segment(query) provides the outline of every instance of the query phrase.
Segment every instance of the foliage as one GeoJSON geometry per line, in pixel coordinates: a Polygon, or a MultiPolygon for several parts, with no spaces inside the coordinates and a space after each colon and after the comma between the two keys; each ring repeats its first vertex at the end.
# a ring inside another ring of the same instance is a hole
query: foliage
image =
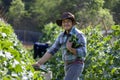
{"type": "Polygon", "coordinates": [[[115,7],[118,2],[119,4],[119,0],[104,0],[104,8],[107,8],[111,10],[115,7]]]}
{"type": "Polygon", "coordinates": [[[115,21],[115,24],[120,24],[120,14],[119,16],[120,10],[119,11],[120,4],[120,0],[104,0],[104,4],[103,8],[106,8],[110,10],[110,13],[112,13],[114,21],[115,21]]]}
{"type": "Polygon", "coordinates": [[[25,10],[25,6],[23,2],[20,0],[12,0],[11,5],[9,8],[9,11],[7,13],[8,18],[7,16],[8,20],[8,22],[11,23],[12,26],[16,29],[17,28],[18,30],[18,25],[21,25],[19,24],[21,19],[26,12],[25,10]]]}
{"type": "Polygon", "coordinates": [[[111,79],[118,80],[120,78],[119,74],[120,76],[120,67],[119,67],[120,65],[118,61],[120,60],[120,43],[119,45],[120,39],[120,34],[119,36],[120,30],[120,26],[116,25],[117,26],[112,26],[112,31],[114,31],[110,34],[106,36],[103,36],[100,31],[100,28],[94,28],[94,29],[90,27],[84,30],[85,35],[86,33],[87,38],[87,42],[88,54],[86,58],[85,65],[85,69],[83,73],[84,76],[83,76],[85,80],[97,80],[95,79],[102,80],[107,80],[111,79]]]}
{"type": "MultiPolygon", "coordinates": [[[[90,24],[92,24],[94,26],[100,24],[102,28],[104,25],[109,28],[114,22],[112,18],[112,15],[115,15],[113,16],[116,23],[117,24],[119,24],[119,5],[120,1],[118,0],[83,0],[73,0],[75,1],[67,0],[50,0],[52,1],[46,0],[12,0],[10,7],[9,4],[8,6],[9,10],[7,10],[8,16],[8,22],[9,22],[13,25],[15,29],[23,29],[35,31],[42,31],[44,25],[49,23],[51,22],[55,22],[56,19],[59,19],[60,16],[63,12],[68,11],[69,11],[75,14],[77,21],[81,24],[78,26],[83,28],[86,27],[90,24]],[[29,28],[26,27],[30,26],[29,27],[29,28]],[[17,21],[16,19],[17,17],[17,21]],[[20,11],[17,11],[18,10],[20,11]]],[[[1,4],[3,7],[7,6],[7,3],[5,6],[2,4],[5,4],[5,1],[1,2],[1,4]]],[[[11,2],[9,1],[8,1],[9,3],[11,2]]]]}
{"type": "Polygon", "coordinates": [[[14,18],[12,19],[17,18],[19,19],[25,12],[24,7],[24,3],[20,0],[13,0],[11,3],[11,5],[9,9],[9,17],[13,17],[14,18]]]}
{"type": "Polygon", "coordinates": [[[71,36],[69,41],[73,43],[72,47],[75,48],[77,48],[83,45],[81,44],[79,44],[77,43],[78,39],[76,35],[73,35],[71,36]]]}
{"type": "Polygon", "coordinates": [[[46,0],[36,0],[32,5],[34,6],[30,6],[30,12],[33,14],[30,14],[34,17],[32,18],[38,21],[38,26],[41,30],[42,27],[42,30],[44,25],[49,23],[49,22],[53,21],[54,17],[55,19],[55,14],[54,13],[55,9],[54,8],[59,4],[60,0],[56,1],[57,0],[50,0],[52,1],[46,0]]]}
{"type": "Polygon", "coordinates": [[[120,0],[119,0],[118,4],[117,2],[116,4],[112,9],[111,13],[112,12],[113,13],[113,17],[117,25],[118,23],[120,26],[120,9],[119,11],[120,6],[120,0]]]}
{"type": "MultiPolygon", "coordinates": [[[[72,47],[74,48],[78,48],[78,47],[82,46],[82,44],[78,44],[78,39],[76,35],[72,34],[69,40],[71,43],[72,41],[72,47]]],[[[67,49],[66,47],[67,52],[73,54],[67,49]]]]}
{"type": "Polygon", "coordinates": [[[58,36],[58,33],[59,35],[62,30],[62,28],[58,26],[56,25],[58,24],[48,23],[50,24],[46,24],[44,27],[43,32],[43,36],[41,40],[40,38],[40,42],[44,41],[42,42],[48,42],[53,43],[58,36]]]}
{"type": "Polygon", "coordinates": [[[79,23],[79,27],[82,28],[86,27],[90,25],[92,25],[94,27],[97,25],[102,25],[100,26],[104,29],[108,28],[106,29],[110,29],[111,25],[115,24],[114,23],[112,16],[110,13],[111,12],[107,9],[103,8],[104,0],[90,0],[88,3],[86,0],[85,4],[86,2],[85,6],[87,6],[83,8],[79,11],[78,11],[75,13],[77,17],[77,19],[79,23]]]}
{"type": "Polygon", "coordinates": [[[41,72],[34,72],[34,70],[31,65],[31,63],[35,62],[34,61],[30,54],[30,53],[27,52],[27,50],[25,50],[21,43],[17,38],[17,37],[14,32],[12,28],[9,24],[5,23],[2,21],[0,21],[0,79],[5,80],[32,80],[37,78],[37,79],[41,80],[43,79],[39,76],[42,76],[38,74],[41,72]]]}

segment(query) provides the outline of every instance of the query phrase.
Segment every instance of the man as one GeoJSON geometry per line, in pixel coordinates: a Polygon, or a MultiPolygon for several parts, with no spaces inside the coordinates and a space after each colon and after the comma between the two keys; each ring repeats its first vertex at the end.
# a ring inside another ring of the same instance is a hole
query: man
{"type": "Polygon", "coordinates": [[[64,80],[79,80],[79,76],[80,76],[83,70],[84,66],[84,62],[86,54],[86,41],[85,37],[82,32],[79,31],[75,26],[76,22],[75,18],[73,14],[69,12],[64,12],[62,15],[60,20],[56,20],[56,23],[64,29],[65,31],[61,33],[60,34],[54,43],[48,50],[45,54],[37,63],[33,64],[33,68],[35,66],[39,66],[43,64],[48,60],[58,51],[61,46],[62,49],[62,58],[64,62],[65,75],[64,80]],[[73,35],[75,36],[73,40],[75,41],[70,41],[70,38],[71,40],[73,35]],[[73,44],[78,44],[79,46],[74,47],[73,44]],[[78,43],[75,43],[76,42],[78,43]]]}

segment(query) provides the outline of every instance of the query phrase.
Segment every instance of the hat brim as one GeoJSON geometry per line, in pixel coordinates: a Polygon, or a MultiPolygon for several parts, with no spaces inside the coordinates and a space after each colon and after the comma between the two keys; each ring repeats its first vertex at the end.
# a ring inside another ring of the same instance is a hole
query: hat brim
{"type": "MultiPolygon", "coordinates": [[[[62,26],[62,20],[56,20],[56,24],[59,26],[62,26]]],[[[64,18],[67,19],[71,19],[73,23],[73,25],[77,24],[78,23],[74,20],[76,19],[70,18],[64,18]]]]}
{"type": "Polygon", "coordinates": [[[62,20],[56,20],[56,24],[59,26],[62,26],[62,20]]]}

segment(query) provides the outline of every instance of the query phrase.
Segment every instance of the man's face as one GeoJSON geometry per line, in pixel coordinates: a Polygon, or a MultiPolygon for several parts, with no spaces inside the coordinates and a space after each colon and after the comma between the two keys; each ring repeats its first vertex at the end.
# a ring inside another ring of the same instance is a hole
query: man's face
{"type": "Polygon", "coordinates": [[[72,27],[73,25],[72,20],[68,19],[64,19],[63,21],[62,19],[62,27],[67,31],[69,31],[72,27]]]}

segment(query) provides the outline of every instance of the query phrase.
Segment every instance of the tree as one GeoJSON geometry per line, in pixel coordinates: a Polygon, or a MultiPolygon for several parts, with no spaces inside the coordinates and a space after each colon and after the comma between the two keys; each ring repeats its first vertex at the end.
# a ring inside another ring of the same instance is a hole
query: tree
{"type": "Polygon", "coordinates": [[[83,28],[88,26],[91,25],[94,27],[96,25],[100,24],[103,30],[104,29],[110,29],[110,26],[114,24],[114,22],[112,16],[109,11],[110,10],[104,9],[103,10],[104,0],[89,0],[85,2],[85,7],[78,11],[77,10],[76,15],[77,17],[79,24],[80,22],[79,27],[82,27],[83,28]]]}
{"type": "Polygon", "coordinates": [[[120,0],[119,1],[112,9],[113,16],[116,23],[116,24],[120,24],[120,0]]]}
{"type": "Polygon", "coordinates": [[[32,18],[36,20],[37,21],[39,22],[37,23],[40,29],[44,27],[42,26],[54,20],[50,19],[52,18],[56,15],[52,15],[54,14],[54,7],[56,7],[56,5],[60,2],[55,0],[48,1],[50,0],[37,0],[31,5],[33,6],[31,6],[29,11],[31,11],[31,14],[32,18]]]}
{"type": "Polygon", "coordinates": [[[10,23],[14,24],[13,25],[13,26],[17,26],[21,18],[24,14],[25,13],[24,4],[21,0],[13,0],[11,3],[11,5],[9,9],[8,15],[10,23]]]}
{"type": "MultiPolygon", "coordinates": [[[[55,20],[60,18],[62,13],[66,11],[69,11],[75,14],[77,21],[79,22],[78,27],[80,28],[84,28],[88,26],[88,25],[92,25],[94,26],[98,24],[100,24],[103,29],[109,29],[112,24],[114,24],[113,18],[110,11],[105,5],[107,5],[107,0],[77,0],[72,1],[70,0],[50,0],[52,1],[46,0],[23,0],[25,4],[25,9],[23,7],[23,12],[26,9],[26,12],[24,16],[23,16],[19,18],[23,18],[20,21],[20,27],[24,27],[29,26],[28,30],[34,30],[36,27],[37,31],[42,31],[44,25],[50,22],[55,22],[55,20]],[[105,3],[103,2],[105,1],[105,3]]],[[[11,19],[14,18],[15,17],[10,17],[12,18],[9,20],[11,23],[11,19]]],[[[115,3],[117,3],[113,1],[113,0],[111,0],[115,3]]],[[[115,0],[116,1],[118,0],[115,0]]],[[[111,5],[112,7],[112,4],[111,5]]],[[[12,8],[12,5],[11,6],[12,8]]]]}
{"type": "Polygon", "coordinates": [[[119,0],[104,0],[104,6],[103,7],[111,10],[115,7],[118,2],[119,4],[119,0]]]}
{"type": "Polygon", "coordinates": [[[115,22],[115,24],[120,24],[120,16],[119,18],[120,14],[119,16],[120,10],[119,11],[120,4],[120,0],[104,0],[104,4],[103,8],[106,8],[110,10],[110,12],[113,16],[113,18],[115,22]]]}

